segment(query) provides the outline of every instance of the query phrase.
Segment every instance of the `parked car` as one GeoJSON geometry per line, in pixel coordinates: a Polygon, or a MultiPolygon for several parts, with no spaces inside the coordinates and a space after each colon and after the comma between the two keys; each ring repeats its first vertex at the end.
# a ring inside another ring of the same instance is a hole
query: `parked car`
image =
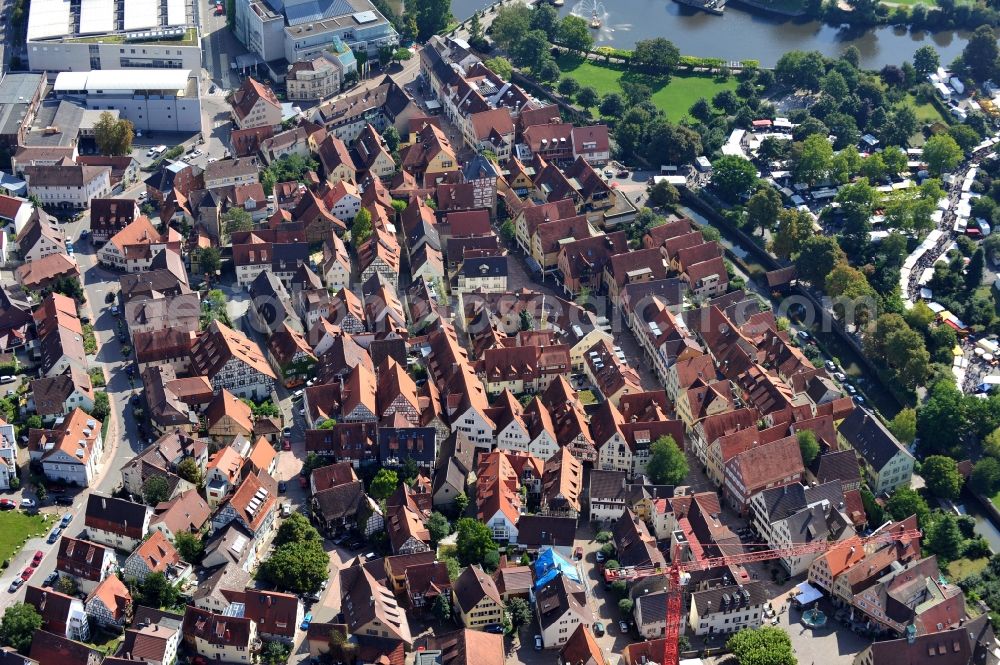
{"type": "Polygon", "coordinates": [[[16,502],[10,499],[0,499],[0,510],[11,510],[16,508],[17,506],[16,502]]]}
{"type": "Polygon", "coordinates": [[[284,427],[283,430],[283,436],[288,438],[291,434],[291,427],[284,427]]]}
{"type": "Polygon", "coordinates": [[[22,572],[20,576],[22,580],[26,581],[32,576],[35,571],[33,567],[29,565],[22,572]]]}
{"type": "Polygon", "coordinates": [[[8,593],[15,593],[19,589],[21,585],[23,585],[25,580],[17,576],[11,583],[8,589],[8,593]]]}
{"type": "Polygon", "coordinates": [[[56,571],[52,571],[44,580],[42,584],[43,588],[51,587],[59,578],[59,573],[56,571]]]}
{"type": "Polygon", "coordinates": [[[618,178],[624,178],[629,176],[629,171],[627,170],[621,170],[616,174],[618,178]]]}
{"type": "Polygon", "coordinates": [[[534,637],[534,649],[540,652],[543,648],[543,643],[541,635],[536,634],[534,637]]]}
{"type": "Polygon", "coordinates": [[[499,624],[493,624],[487,627],[486,627],[485,631],[489,633],[500,634],[504,632],[503,626],[499,624]]]}
{"type": "Polygon", "coordinates": [[[281,505],[281,517],[289,517],[291,513],[291,506],[288,502],[281,505]]]}
{"type": "Polygon", "coordinates": [[[866,401],[863,396],[859,395],[854,395],[852,399],[853,399],[854,402],[860,406],[864,406],[866,403],[866,401]]]}
{"type": "Polygon", "coordinates": [[[603,563],[605,560],[605,556],[603,552],[599,551],[598,551],[595,558],[597,563],[603,563]]]}
{"type": "Polygon", "coordinates": [[[58,541],[62,531],[62,527],[56,527],[49,535],[47,539],[47,543],[52,544],[58,541]]]}
{"type": "Polygon", "coordinates": [[[811,336],[807,331],[801,330],[796,333],[799,339],[804,342],[810,342],[811,336]]]}
{"type": "Polygon", "coordinates": [[[857,392],[856,388],[852,385],[848,383],[845,383],[844,386],[845,391],[851,396],[856,396],[857,392]]]}
{"type": "Polygon", "coordinates": [[[828,360],[824,363],[826,368],[829,372],[833,372],[836,370],[836,366],[833,362],[828,360]]]}
{"type": "Polygon", "coordinates": [[[19,506],[23,509],[30,509],[36,507],[36,502],[29,498],[22,498],[19,506]]]}
{"type": "Polygon", "coordinates": [[[595,636],[600,637],[605,634],[605,628],[603,622],[595,622],[593,625],[593,632],[595,636]]]}
{"type": "Polygon", "coordinates": [[[68,526],[72,522],[73,516],[71,513],[65,513],[60,521],[60,525],[64,528],[68,526]]]}
{"type": "Polygon", "coordinates": [[[309,611],[304,617],[300,627],[303,630],[307,630],[310,626],[312,619],[312,615],[309,611]]]}
{"type": "Polygon", "coordinates": [[[284,481],[279,481],[278,485],[278,489],[279,493],[285,493],[287,489],[287,483],[284,481]]]}
{"type": "Polygon", "coordinates": [[[289,439],[287,439],[287,438],[283,440],[282,447],[283,450],[287,451],[291,450],[291,445],[289,439]]]}
{"type": "Polygon", "coordinates": [[[64,495],[60,495],[55,498],[55,504],[62,506],[73,506],[73,497],[64,495]]]}
{"type": "Polygon", "coordinates": [[[7,384],[12,383],[16,381],[16,377],[12,375],[4,375],[0,377],[0,384],[7,384]]]}
{"type": "Polygon", "coordinates": [[[618,622],[618,625],[620,630],[623,634],[627,634],[629,631],[629,626],[627,622],[623,620],[622,620],[618,622]]]}

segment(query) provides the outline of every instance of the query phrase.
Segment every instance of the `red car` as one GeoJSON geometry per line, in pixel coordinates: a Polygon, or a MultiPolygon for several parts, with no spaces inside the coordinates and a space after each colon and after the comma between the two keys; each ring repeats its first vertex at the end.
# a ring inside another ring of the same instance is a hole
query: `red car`
{"type": "Polygon", "coordinates": [[[214,14],[218,16],[221,15],[225,14],[225,8],[221,5],[217,5],[215,8],[214,14]]]}
{"type": "Polygon", "coordinates": [[[284,438],[282,448],[283,446],[283,450],[287,451],[291,450],[291,447],[289,439],[285,439],[284,438]]]}
{"type": "Polygon", "coordinates": [[[28,565],[21,574],[21,578],[26,581],[31,577],[34,572],[34,568],[28,565]]]}
{"type": "Polygon", "coordinates": [[[4,498],[5,499],[0,499],[0,510],[9,510],[13,509],[17,507],[17,503],[13,500],[4,498]]]}
{"type": "Polygon", "coordinates": [[[31,565],[33,568],[38,566],[44,557],[44,552],[40,551],[36,551],[33,558],[31,565]]]}

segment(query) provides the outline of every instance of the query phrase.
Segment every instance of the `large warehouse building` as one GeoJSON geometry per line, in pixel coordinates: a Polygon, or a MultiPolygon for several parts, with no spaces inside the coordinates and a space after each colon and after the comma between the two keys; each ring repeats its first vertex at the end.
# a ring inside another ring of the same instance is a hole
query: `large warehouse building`
{"type": "Polygon", "coordinates": [[[34,71],[85,71],[101,69],[180,69],[201,71],[201,50],[198,30],[192,14],[191,0],[32,0],[29,11],[26,44],[29,68],[34,71]]]}
{"type": "Polygon", "coordinates": [[[53,94],[60,99],[76,99],[84,103],[87,108],[97,110],[116,109],[120,117],[130,120],[137,130],[146,131],[153,129],[157,131],[201,132],[201,110],[197,74],[185,69],[144,69],[140,70],[97,70],[86,72],[64,72],[57,75],[53,88],[53,94]]]}

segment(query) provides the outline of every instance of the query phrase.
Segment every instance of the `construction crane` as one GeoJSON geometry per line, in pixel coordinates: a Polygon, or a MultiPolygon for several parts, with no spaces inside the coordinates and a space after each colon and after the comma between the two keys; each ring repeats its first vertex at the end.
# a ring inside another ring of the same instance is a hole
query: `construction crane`
{"type": "MultiPolygon", "coordinates": [[[[808,543],[794,544],[784,547],[682,561],[674,560],[666,568],[656,567],[637,567],[606,572],[605,577],[609,582],[617,579],[633,581],[656,575],[665,575],[667,581],[666,598],[666,621],[663,665],[679,665],[679,651],[678,640],[683,619],[683,592],[682,575],[687,572],[708,570],[712,568],[827,552],[832,549],[848,545],[845,541],[816,541],[808,543]]],[[[889,531],[860,539],[861,546],[878,545],[921,537],[921,531],[917,529],[889,531]]]]}

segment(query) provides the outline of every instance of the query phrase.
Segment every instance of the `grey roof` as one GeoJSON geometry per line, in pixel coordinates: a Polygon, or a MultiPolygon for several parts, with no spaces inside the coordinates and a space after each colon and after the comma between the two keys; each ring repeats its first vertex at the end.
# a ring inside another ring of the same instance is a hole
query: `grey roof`
{"type": "Polygon", "coordinates": [[[711,613],[720,611],[724,604],[724,595],[730,597],[729,608],[744,607],[751,607],[764,604],[768,599],[768,593],[760,582],[749,582],[741,587],[737,585],[722,586],[692,593],[692,601],[698,609],[698,614],[703,617],[711,613]],[[734,604],[734,599],[737,595],[741,596],[739,604],[734,604]],[[749,595],[749,601],[744,601],[745,595],[749,595]],[[740,593],[745,590],[746,594],[740,593]]]}
{"type": "Polygon", "coordinates": [[[45,100],[40,105],[30,130],[25,137],[25,145],[32,147],[72,147],[76,142],[80,128],[83,123],[85,109],[82,104],[66,100],[57,101],[51,100],[45,100]],[[45,130],[49,127],[57,127],[59,131],[53,132],[45,130]]]}
{"type": "Polygon", "coordinates": [[[901,452],[910,455],[879,419],[863,409],[856,408],[841,422],[838,431],[866,461],[874,470],[879,471],[893,458],[901,452]]]}
{"type": "Polygon", "coordinates": [[[478,278],[506,276],[508,273],[507,256],[490,256],[486,257],[479,257],[467,259],[462,263],[461,274],[467,278],[478,278]]]}
{"type": "Polygon", "coordinates": [[[435,457],[436,431],[434,427],[399,427],[383,426],[378,428],[379,459],[383,462],[391,458],[402,460],[409,458],[421,465],[432,465],[435,457]]]}
{"type": "Polygon", "coordinates": [[[497,166],[492,162],[481,155],[477,154],[467,163],[463,169],[463,176],[466,181],[483,178],[498,177],[499,173],[497,166]]]}
{"type": "Polygon", "coordinates": [[[844,501],[841,484],[835,480],[824,484],[806,488],[800,482],[765,490],[761,493],[767,512],[768,517],[772,523],[779,520],[787,518],[808,506],[825,500],[833,506],[838,508],[844,501]]]}
{"type": "Polygon", "coordinates": [[[623,298],[626,293],[631,303],[657,296],[662,299],[667,306],[681,305],[686,288],[683,281],[677,278],[672,277],[665,279],[630,283],[624,286],[622,292],[623,298]]]}
{"type": "Polygon", "coordinates": [[[560,574],[546,585],[536,591],[536,603],[539,623],[543,630],[564,617],[568,611],[573,611],[581,616],[584,624],[589,625],[594,621],[593,615],[586,603],[586,591],[581,585],[560,574]]]}
{"type": "Polygon", "coordinates": [[[666,593],[662,591],[639,596],[635,599],[636,609],[635,616],[643,618],[643,625],[654,624],[664,621],[666,616],[666,593]]]}
{"type": "Polygon", "coordinates": [[[836,507],[827,510],[820,504],[815,504],[796,513],[788,518],[787,522],[791,543],[807,543],[831,538],[836,539],[843,531],[845,524],[843,520],[838,519],[839,513],[836,507]]]}
{"type": "Polygon", "coordinates": [[[576,518],[535,515],[523,515],[518,521],[518,544],[530,547],[555,546],[572,547],[576,530],[577,522],[576,518]]]}
{"type": "Polygon", "coordinates": [[[0,82],[0,134],[16,134],[27,114],[30,103],[39,87],[43,82],[44,74],[28,73],[7,73],[0,82]]]}
{"type": "Polygon", "coordinates": [[[445,459],[445,467],[434,474],[432,489],[435,494],[446,483],[464,491],[468,470],[463,468],[461,462],[452,456],[445,459]]]}
{"type": "Polygon", "coordinates": [[[590,479],[589,496],[591,501],[598,500],[617,499],[622,497],[624,487],[626,483],[626,473],[622,472],[605,470],[594,469],[590,475],[590,479]]]}
{"type": "Polygon", "coordinates": [[[836,480],[842,484],[851,484],[860,481],[861,475],[854,449],[829,452],[820,456],[816,476],[818,483],[824,483],[836,480]]]}

